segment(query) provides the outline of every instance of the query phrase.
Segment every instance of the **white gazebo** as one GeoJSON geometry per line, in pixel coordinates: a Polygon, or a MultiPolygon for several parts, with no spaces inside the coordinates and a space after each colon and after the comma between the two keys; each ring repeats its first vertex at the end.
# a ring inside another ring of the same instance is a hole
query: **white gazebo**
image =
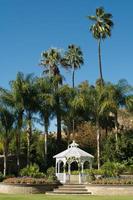
{"type": "MultiPolygon", "coordinates": [[[[59,180],[63,183],[69,183],[72,175],[71,174],[71,164],[75,162],[77,163],[79,173],[78,176],[78,183],[82,183],[83,182],[84,170],[84,166],[86,162],[89,163],[89,167],[91,170],[92,166],[92,163],[94,158],[95,157],[90,154],[86,152],[79,148],[78,147],[79,145],[73,141],[72,144],[70,144],[66,150],[54,156],[53,158],[56,158],[56,165],[55,167],[56,171],[56,175],[58,179],[59,180]],[[67,165],[67,169],[66,171],[66,167],[67,165]],[[62,166],[62,171],[61,169],[62,166]]],[[[76,175],[75,176],[76,178],[76,175]]]]}

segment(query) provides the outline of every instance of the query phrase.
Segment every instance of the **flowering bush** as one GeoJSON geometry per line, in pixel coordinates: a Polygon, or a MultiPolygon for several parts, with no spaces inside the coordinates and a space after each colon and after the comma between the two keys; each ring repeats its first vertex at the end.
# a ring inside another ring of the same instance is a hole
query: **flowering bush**
{"type": "Polygon", "coordinates": [[[13,184],[52,184],[50,183],[55,184],[60,182],[58,181],[57,180],[57,179],[55,175],[55,169],[52,167],[47,170],[47,174],[45,174],[41,172],[39,172],[39,167],[35,164],[22,169],[20,172],[21,177],[11,177],[7,178],[3,181],[4,183],[13,184]]]}
{"type": "Polygon", "coordinates": [[[97,180],[90,182],[93,184],[104,184],[119,185],[126,185],[124,184],[128,185],[127,184],[133,185],[133,179],[129,178],[128,179],[124,178],[125,179],[119,178],[106,178],[102,179],[95,179],[97,180]]]}
{"type": "Polygon", "coordinates": [[[23,177],[20,178],[20,177],[16,178],[8,178],[3,181],[4,183],[13,184],[45,184],[47,181],[43,178],[37,178],[23,177]]]}
{"type": "Polygon", "coordinates": [[[3,181],[4,183],[11,184],[55,184],[59,182],[57,181],[50,180],[52,181],[50,181],[46,178],[38,178],[24,177],[16,177],[18,178],[15,177],[13,178],[8,178],[3,181]]]}

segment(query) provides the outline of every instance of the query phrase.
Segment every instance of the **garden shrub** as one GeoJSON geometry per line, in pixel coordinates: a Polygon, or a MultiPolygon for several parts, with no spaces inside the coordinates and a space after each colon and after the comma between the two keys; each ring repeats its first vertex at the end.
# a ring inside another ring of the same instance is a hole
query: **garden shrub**
{"type": "Polygon", "coordinates": [[[51,167],[47,169],[47,173],[48,177],[50,175],[55,175],[55,168],[53,167],[51,167]]]}
{"type": "Polygon", "coordinates": [[[94,175],[103,175],[104,174],[104,170],[102,169],[85,169],[84,172],[85,174],[94,175]]]}
{"type": "Polygon", "coordinates": [[[46,176],[47,174],[47,179],[49,182],[56,181],[57,181],[57,178],[55,174],[55,168],[53,167],[51,167],[47,169],[47,173],[46,176]]]}
{"type": "Polygon", "coordinates": [[[129,165],[128,168],[128,172],[131,174],[133,174],[133,164],[131,165],[129,165]]]}
{"type": "Polygon", "coordinates": [[[0,181],[1,183],[4,179],[5,178],[3,174],[0,172],[0,181]]]}
{"type": "Polygon", "coordinates": [[[39,166],[35,164],[31,165],[28,166],[28,167],[21,169],[20,174],[20,176],[26,176],[36,178],[44,178],[45,176],[45,174],[41,172],[39,172],[39,166]]]}
{"type": "Polygon", "coordinates": [[[111,162],[108,162],[104,163],[104,164],[101,168],[103,171],[103,176],[106,177],[116,177],[120,175],[125,169],[125,165],[123,164],[111,162]]]}

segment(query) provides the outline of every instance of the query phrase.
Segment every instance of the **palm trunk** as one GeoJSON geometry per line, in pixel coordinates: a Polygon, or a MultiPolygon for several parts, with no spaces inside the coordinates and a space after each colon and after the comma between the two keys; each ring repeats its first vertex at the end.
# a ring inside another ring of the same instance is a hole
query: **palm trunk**
{"type": "Polygon", "coordinates": [[[17,128],[16,137],[16,152],[17,166],[17,175],[19,173],[20,165],[20,134],[18,129],[17,128]]]}
{"type": "Polygon", "coordinates": [[[30,150],[31,142],[32,132],[31,119],[31,115],[29,112],[28,121],[27,136],[27,166],[30,165],[30,150]]]}
{"type": "MultiPolygon", "coordinates": [[[[7,138],[5,138],[4,145],[4,168],[3,173],[5,177],[7,173],[7,157],[8,149],[8,145],[7,138]]],[[[7,135],[7,134],[6,133],[6,135],[7,135]]]]}
{"type": "Polygon", "coordinates": [[[103,79],[102,68],[101,55],[101,39],[98,39],[98,56],[99,60],[98,58],[99,62],[99,70],[100,74],[101,86],[103,86],[103,79]]]}
{"type": "Polygon", "coordinates": [[[57,95],[56,100],[57,106],[56,104],[56,108],[57,122],[57,143],[60,143],[61,139],[61,115],[60,104],[59,95],[57,95]]]}
{"type": "Polygon", "coordinates": [[[75,85],[75,81],[74,83],[75,75],[75,70],[73,65],[72,70],[72,86],[74,89],[75,85]]]}
{"type": "MultiPolygon", "coordinates": [[[[73,89],[75,87],[75,82],[74,82],[74,79],[75,79],[75,69],[74,66],[72,67],[72,86],[73,86],[73,89]]],[[[73,120],[72,120],[73,140],[75,139],[75,122],[73,117],[73,120]]],[[[74,116],[73,116],[74,117],[74,116]]]]}
{"type": "Polygon", "coordinates": [[[6,176],[7,168],[7,156],[5,151],[4,153],[4,173],[3,171],[4,176],[6,176]]]}
{"type": "Polygon", "coordinates": [[[22,123],[23,119],[22,121],[23,115],[23,111],[22,109],[19,113],[18,120],[18,124],[16,136],[16,152],[17,166],[17,174],[19,174],[20,166],[20,137],[22,125],[22,123]]]}
{"type": "Polygon", "coordinates": [[[75,140],[75,122],[73,118],[72,122],[72,126],[73,134],[73,140],[75,140]]]}
{"type": "Polygon", "coordinates": [[[96,127],[97,141],[97,161],[98,169],[100,169],[100,129],[99,120],[97,119],[96,123],[96,127]]]}
{"type": "Polygon", "coordinates": [[[47,167],[47,147],[48,133],[48,120],[45,119],[44,123],[45,125],[44,130],[45,128],[44,133],[45,131],[45,136],[44,134],[45,138],[44,146],[45,152],[45,163],[47,167]]]}
{"type": "Polygon", "coordinates": [[[57,141],[60,142],[61,140],[61,116],[60,111],[58,111],[57,118],[57,141]]]}
{"type": "Polygon", "coordinates": [[[115,138],[116,146],[116,150],[118,150],[118,127],[117,114],[115,116],[115,138]]]}

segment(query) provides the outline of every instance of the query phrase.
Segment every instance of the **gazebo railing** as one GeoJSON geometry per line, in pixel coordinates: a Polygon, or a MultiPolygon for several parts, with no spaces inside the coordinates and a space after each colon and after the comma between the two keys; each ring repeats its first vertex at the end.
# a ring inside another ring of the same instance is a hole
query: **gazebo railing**
{"type": "Polygon", "coordinates": [[[57,179],[62,183],[64,183],[66,174],[64,173],[56,173],[57,179]]]}
{"type": "Polygon", "coordinates": [[[61,183],[86,183],[87,182],[89,178],[89,174],[79,173],[79,175],[73,175],[66,173],[56,173],[56,175],[58,179],[61,183]]]}

